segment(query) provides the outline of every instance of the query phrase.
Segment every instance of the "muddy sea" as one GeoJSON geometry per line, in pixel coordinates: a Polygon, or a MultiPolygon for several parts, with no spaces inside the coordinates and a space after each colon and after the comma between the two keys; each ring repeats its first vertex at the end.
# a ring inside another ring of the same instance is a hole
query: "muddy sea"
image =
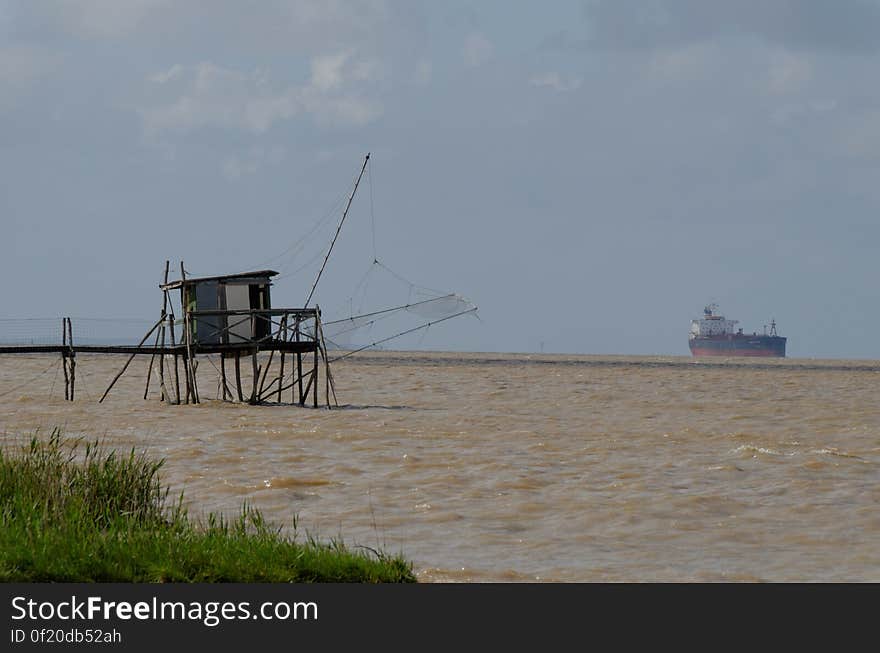
{"type": "Polygon", "coordinates": [[[0,437],[5,445],[60,426],[66,435],[98,439],[120,450],[136,449],[166,460],[161,476],[175,494],[182,491],[192,514],[237,513],[246,502],[289,531],[405,555],[422,582],[627,582],[880,581],[880,361],[596,356],[408,352],[366,352],[337,362],[333,367],[338,407],[313,409],[294,405],[287,390],[281,405],[255,406],[218,400],[217,360],[205,357],[198,368],[201,404],[172,406],[158,401],[155,378],[144,401],[149,356],[137,357],[102,403],[97,402],[125,361],[125,356],[80,354],[77,358],[75,402],[66,401],[59,355],[0,355],[0,437]]]}

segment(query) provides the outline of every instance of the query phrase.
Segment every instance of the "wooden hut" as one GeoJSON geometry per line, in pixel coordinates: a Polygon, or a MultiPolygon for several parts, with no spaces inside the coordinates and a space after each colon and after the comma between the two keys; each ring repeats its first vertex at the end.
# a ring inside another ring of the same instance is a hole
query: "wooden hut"
{"type": "Polygon", "coordinates": [[[272,309],[270,292],[271,278],[279,274],[271,269],[227,275],[182,279],[159,285],[163,291],[181,290],[180,301],[185,313],[193,314],[191,329],[193,343],[200,345],[237,344],[262,340],[270,335],[271,325],[268,320],[251,319],[249,311],[268,311],[272,309]],[[204,314],[213,312],[218,314],[204,314]]]}

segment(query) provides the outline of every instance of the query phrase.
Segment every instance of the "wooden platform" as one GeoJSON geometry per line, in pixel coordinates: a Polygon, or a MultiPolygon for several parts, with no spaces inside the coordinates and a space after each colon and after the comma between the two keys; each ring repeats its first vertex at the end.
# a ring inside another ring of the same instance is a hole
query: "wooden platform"
{"type": "MultiPolygon", "coordinates": [[[[25,345],[8,345],[0,346],[0,354],[71,353],[135,354],[154,355],[186,355],[187,349],[186,344],[173,346],[97,345],[25,345]]],[[[200,345],[195,343],[191,345],[193,354],[233,354],[252,353],[256,351],[274,351],[288,353],[309,353],[318,349],[318,344],[314,341],[285,341],[269,340],[264,342],[254,343],[200,345]]]]}

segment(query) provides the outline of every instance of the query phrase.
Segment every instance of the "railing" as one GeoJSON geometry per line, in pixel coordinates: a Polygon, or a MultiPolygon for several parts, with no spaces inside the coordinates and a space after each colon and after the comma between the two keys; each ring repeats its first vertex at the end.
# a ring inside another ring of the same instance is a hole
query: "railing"
{"type": "Polygon", "coordinates": [[[189,318],[193,345],[260,345],[269,342],[316,342],[320,317],[320,308],[280,308],[278,309],[224,310],[217,309],[189,311],[189,318]]]}

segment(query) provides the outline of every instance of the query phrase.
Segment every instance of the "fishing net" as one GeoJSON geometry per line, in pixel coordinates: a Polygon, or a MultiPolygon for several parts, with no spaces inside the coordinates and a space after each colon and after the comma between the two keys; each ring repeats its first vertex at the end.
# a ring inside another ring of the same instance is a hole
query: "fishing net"
{"type": "Polygon", "coordinates": [[[322,326],[325,339],[329,348],[352,351],[381,346],[394,341],[396,346],[402,346],[407,336],[412,336],[408,342],[409,346],[420,345],[429,326],[460,316],[477,313],[477,305],[457,293],[442,292],[413,284],[375,259],[372,265],[351,296],[346,305],[325,315],[322,326]]]}
{"type": "MultiPolygon", "coordinates": [[[[377,253],[376,238],[376,221],[373,208],[373,178],[368,154],[347,201],[345,193],[341,194],[304,235],[278,255],[261,263],[275,267],[280,273],[272,283],[296,284],[311,289],[305,302],[306,306],[321,305],[323,336],[328,348],[352,352],[393,343],[396,348],[420,348],[430,326],[464,315],[476,314],[477,306],[457,293],[438,290],[416,284],[383,263],[377,253]],[[331,258],[331,254],[338,243],[336,256],[350,260],[364,256],[366,246],[371,246],[371,262],[347,298],[340,305],[332,306],[322,300],[328,296],[345,297],[350,281],[331,278],[332,289],[327,292],[326,284],[318,294],[314,294],[331,258]],[[349,220],[345,228],[356,232],[336,242],[365,171],[369,188],[369,220],[359,219],[349,220]],[[341,210],[342,216],[338,223],[335,218],[341,210]]],[[[314,338],[313,325],[305,324],[302,331],[314,338]]]]}
{"type": "MultiPolygon", "coordinates": [[[[136,345],[154,324],[156,320],[120,318],[94,318],[72,317],[71,322],[74,344],[83,345],[136,345]]],[[[0,318],[0,345],[61,345],[63,341],[62,330],[62,317],[55,318],[0,318]]]]}

